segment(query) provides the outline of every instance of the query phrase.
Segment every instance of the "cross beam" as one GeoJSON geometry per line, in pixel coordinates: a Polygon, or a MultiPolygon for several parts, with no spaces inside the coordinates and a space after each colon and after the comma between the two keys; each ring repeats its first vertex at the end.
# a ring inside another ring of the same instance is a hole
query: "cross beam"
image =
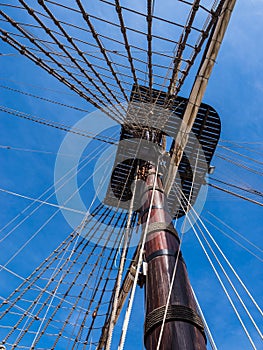
{"type": "Polygon", "coordinates": [[[190,95],[179,131],[176,138],[170,165],[167,176],[164,181],[164,188],[167,195],[168,195],[175,180],[179,165],[183,155],[184,150],[188,141],[188,136],[192,128],[204,95],[208,82],[210,76],[215,62],[228,25],[236,2],[236,0],[226,0],[223,6],[220,14],[212,32],[212,35],[209,41],[193,86],[190,95]]]}

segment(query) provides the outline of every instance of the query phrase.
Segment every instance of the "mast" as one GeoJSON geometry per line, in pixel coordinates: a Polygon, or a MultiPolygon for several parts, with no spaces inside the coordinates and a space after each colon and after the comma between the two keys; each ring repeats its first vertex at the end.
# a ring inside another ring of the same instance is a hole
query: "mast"
{"type": "Polygon", "coordinates": [[[167,310],[159,349],[168,350],[197,349],[202,350],[206,349],[206,340],[204,332],[204,327],[201,319],[197,312],[197,308],[191,288],[187,272],[186,266],[180,251],[180,241],[177,233],[172,223],[172,219],[170,215],[167,211],[167,206],[161,176],[157,173],[157,180],[155,192],[153,192],[155,177],[155,166],[149,164],[146,175],[146,189],[144,197],[144,201],[141,211],[141,223],[145,224],[148,212],[150,216],[145,247],[145,259],[147,263],[147,274],[145,287],[146,303],[145,332],[145,346],[147,350],[157,349],[161,330],[166,308],[167,310]],[[172,274],[176,267],[176,276],[173,284],[171,285],[172,274]],[[151,199],[153,195],[153,202],[151,211],[149,213],[151,199]],[[169,289],[171,288],[171,295],[168,301],[169,289]]]}
{"type": "Polygon", "coordinates": [[[168,211],[165,194],[168,195],[174,182],[178,168],[188,141],[188,136],[193,126],[216,58],[235,4],[236,0],[228,0],[223,4],[222,15],[218,19],[214,27],[212,35],[209,41],[205,52],[182,119],[183,120],[175,140],[170,166],[164,180],[164,187],[160,175],[155,173],[157,169],[153,164],[149,166],[145,179],[147,188],[141,211],[141,224],[145,224],[148,216],[150,216],[147,227],[147,237],[145,247],[145,259],[147,263],[147,272],[145,289],[146,301],[145,334],[144,338],[146,349],[168,350],[197,349],[202,350],[206,349],[206,340],[202,320],[198,314],[186,268],[180,249],[180,241],[172,223],[172,219],[168,211]],[[155,175],[157,177],[157,190],[154,190],[155,175]],[[153,199],[151,209],[150,207],[151,199],[153,199]],[[175,269],[175,279],[172,277],[175,269]]]}
{"type": "MultiPolygon", "coordinates": [[[[206,350],[206,340],[202,320],[197,311],[197,307],[180,249],[180,241],[177,233],[172,223],[174,217],[181,217],[189,208],[186,202],[193,204],[203,183],[208,168],[220,135],[220,117],[210,105],[202,104],[193,127],[193,131],[189,136],[189,145],[179,167],[179,176],[173,184],[180,187],[186,201],[178,201],[177,193],[171,192],[168,198],[163,183],[166,177],[156,173],[160,167],[166,175],[171,165],[171,159],[173,152],[173,143],[167,150],[166,137],[173,130],[177,130],[188,102],[187,98],[179,97],[172,99],[169,111],[163,109],[163,104],[167,97],[166,93],[155,89],[151,91],[145,86],[134,86],[131,95],[131,102],[126,118],[126,124],[122,125],[121,133],[110,183],[103,203],[116,207],[120,205],[127,210],[131,204],[130,197],[134,200],[134,209],[140,216],[139,223],[142,229],[142,236],[136,251],[141,251],[133,260],[120,288],[120,292],[116,293],[117,313],[113,312],[111,318],[115,324],[130,290],[134,291],[134,283],[143,282],[143,278],[138,281],[132,271],[138,271],[142,261],[142,253],[148,267],[145,290],[146,300],[145,334],[144,338],[146,349],[206,350]],[[136,116],[136,123],[131,125],[130,120],[131,116],[136,116]],[[158,97],[154,105],[150,103],[153,95],[158,97]],[[136,178],[136,190],[131,187],[136,178]],[[195,174],[191,169],[194,164],[195,174]],[[144,103],[140,101],[142,95],[144,103]],[[176,110],[177,116],[172,112],[176,110]]],[[[107,321],[99,342],[101,350],[107,338],[111,337],[108,331],[109,322],[107,321]]],[[[122,347],[126,329],[126,321],[121,342],[122,347]]]]}

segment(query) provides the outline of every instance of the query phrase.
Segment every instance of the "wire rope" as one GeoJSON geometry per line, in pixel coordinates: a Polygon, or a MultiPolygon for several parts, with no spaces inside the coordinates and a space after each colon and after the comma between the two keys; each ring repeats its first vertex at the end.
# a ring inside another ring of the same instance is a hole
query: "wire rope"
{"type": "MultiPolygon", "coordinates": [[[[217,243],[205,225],[202,220],[198,215],[193,207],[191,206],[192,209],[194,214],[199,220],[209,237],[212,241],[233,273],[238,280],[249,297],[257,309],[261,314],[263,317],[263,313],[262,311],[249,291],[229,261],[226,257],[222,250],[217,243]]],[[[236,289],[218,258],[210,244],[207,239],[204,235],[202,230],[198,224],[196,223],[197,226],[205,241],[216,260],[227,279],[234,291],[243,307],[250,319],[259,334],[261,338],[263,338],[262,334],[252,316],[243,301],[236,289]]],[[[184,196],[186,201],[188,201],[186,197],[184,196]]]]}
{"type": "Polygon", "coordinates": [[[194,288],[191,288],[195,301],[196,302],[199,313],[204,323],[205,331],[212,349],[213,350],[218,350],[218,349],[215,343],[213,336],[207,323],[201,307],[198,300],[196,295],[193,289],[194,288]]]}
{"type": "Polygon", "coordinates": [[[15,196],[21,198],[29,200],[34,202],[35,203],[41,203],[46,205],[64,210],[66,210],[74,213],[83,214],[84,216],[85,212],[81,211],[71,208],[63,206],[62,206],[52,203],[27,196],[11,191],[1,188],[0,187],[0,192],[1,192],[15,196]]]}
{"type": "Polygon", "coordinates": [[[253,243],[249,240],[245,236],[241,234],[236,230],[234,229],[224,221],[222,220],[217,216],[213,213],[209,211],[207,211],[208,214],[218,221],[223,225],[233,232],[236,235],[241,238],[256,249],[260,252],[263,253],[263,249],[259,247],[255,244],[253,243]]]}
{"type": "Polygon", "coordinates": [[[243,329],[248,339],[254,350],[258,350],[257,349],[245,325],[236,307],[221,278],[212,261],[210,256],[208,255],[207,251],[202,242],[197,232],[192,223],[190,218],[188,216],[188,220],[197,238],[199,243],[205,254],[217,278],[231,305],[243,329]]]}
{"type": "Polygon", "coordinates": [[[75,134],[81,136],[82,136],[96,140],[114,145],[116,145],[116,140],[106,136],[102,137],[96,136],[98,135],[93,135],[87,131],[74,128],[73,128],[62,123],[60,123],[42,118],[37,117],[33,115],[22,112],[9,108],[5,106],[0,106],[0,111],[19,117],[25,119],[44,125],[57,129],[75,134]]]}
{"type": "Polygon", "coordinates": [[[139,273],[143,260],[143,256],[144,248],[146,240],[146,234],[149,226],[150,214],[153,206],[154,192],[157,185],[157,181],[159,166],[159,159],[158,159],[155,176],[154,178],[153,189],[148,213],[145,227],[144,231],[142,235],[141,243],[141,247],[139,253],[138,262],[135,274],[132,288],[126,311],[124,318],[122,330],[120,339],[118,347],[118,350],[123,350],[124,346],[130,318],[131,312],[133,305],[137,283],[138,281],[139,273]]]}
{"type": "Polygon", "coordinates": [[[238,241],[226,233],[217,226],[212,222],[206,218],[204,216],[203,219],[205,221],[215,228],[224,235],[230,239],[235,243],[238,245],[250,254],[252,255],[260,261],[263,262],[263,259],[256,254],[252,251],[243,245],[238,241]]]}
{"type": "Polygon", "coordinates": [[[209,183],[208,182],[208,186],[212,187],[216,189],[224,192],[234,196],[252,203],[262,207],[263,205],[263,203],[257,201],[252,199],[239,194],[229,190],[223,188],[213,184],[209,183]]]}
{"type": "MultiPolygon", "coordinates": [[[[94,159],[95,159],[96,153],[93,157],[92,153],[94,153],[99,149],[98,145],[92,152],[89,156],[86,157],[79,163],[83,165],[78,169],[77,173],[81,171],[87,164],[94,159]],[[88,158],[88,163],[83,163],[87,160],[88,158]]],[[[24,222],[27,220],[27,217],[31,216],[43,205],[41,204],[36,208],[32,211],[32,212],[22,219],[23,220],[19,223],[0,240],[0,242],[1,242],[6,238],[18,227],[24,222]]],[[[35,203],[33,202],[24,209],[5,225],[0,231],[1,232],[12,223],[28,209],[35,203]]],[[[56,182],[54,185],[57,185],[72,172],[73,172],[77,169],[78,165],[76,166],[75,166],[71,169],[58,180],[56,182]]],[[[57,189],[58,190],[59,190],[69,182],[75,175],[75,173],[73,173],[70,177],[70,178],[63,182],[57,189]]],[[[48,189],[43,192],[37,199],[39,199],[49,192],[53,187],[53,185],[51,185],[48,189]]],[[[45,201],[51,198],[55,192],[52,192],[45,200],[45,201]]]]}
{"type": "Polygon", "coordinates": [[[263,162],[260,161],[254,158],[250,157],[246,155],[231,149],[231,148],[224,146],[218,145],[218,147],[228,151],[237,155],[244,158],[252,161],[258,164],[263,165],[263,162]]]}
{"type": "MultiPolygon", "coordinates": [[[[178,266],[179,258],[183,241],[184,237],[185,231],[183,226],[182,234],[180,238],[180,241],[178,249],[176,256],[175,264],[174,266],[168,294],[167,299],[165,306],[165,309],[163,318],[160,331],[158,338],[157,349],[155,350],[159,350],[161,346],[161,343],[166,319],[169,306],[170,300],[174,285],[177,270],[178,266]]],[[[193,174],[193,178],[190,191],[189,198],[191,200],[192,193],[196,174],[199,155],[199,148],[197,154],[197,155],[195,163],[195,166],[193,174]]],[[[188,214],[190,207],[190,200],[187,205],[186,214],[186,219],[188,218],[188,214]]],[[[185,222],[184,220],[184,224],[185,226],[185,222]]]]}
{"type": "MultiPolygon", "coordinates": [[[[101,190],[103,185],[106,180],[106,178],[102,179],[104,178],[102,177],[98,188],[95,192],[93,199],[89,207],[89,208],[85,214],[81,224],[80,225],[80,229],[77,230],[78,234],[77,238],[75,241],[69,257],[67,262],[69,262],[71,258],[79,239],[80,235],[81,235],[87,220],[87,215],[89,215],[90,208],[91,208],[97,196],[99,191],[101,190]]],[[[52,298],[51,298],[48,306],[44,316],[38,329],[38,332],[36,332],[34,339],[31,346],[33,346],[34,341],[36,340],[40,330],[45,320],[49,310],[54,300],[58,290],[58,288],[61,283],[63,279],[63,274],[58,282],[58,283],[54,293],[52,293],[52,298]]],[[[55,268],[51,276],[50,277],[48,282],[52,281],[54,277],[53,277],[56,273],[61,263],[63,258],[67,252],[66,250],[65,250],[62,257],[55,268]]],[[[22,329],[17,337],[17,339],[21,336],[22,332],[25,328],[27,323],[25,323],[22,329]]],[[[36,302],[33,309],[33,313],[37,306],[36,302]]],[[[104,174],[105,176],[106,169],[104,170],[104,174]]]]}
{"type": "MultiPolygon", "coordinates": [[[[99,188],[96,190],[90,205],[85,216],[84,217],[81,224],[80,223],[80,228],[78,231],[78,235],[75,241],[71,252],[69,258],[69,262],[73,254],[74,250],[85,227],[87,218],[89,214],[90,216],[90,209],[95,201],[98,195],[98,193],[102,188],[107,178],[105,177],[103,181],[102,182],[103,176],[99,185],[99,188]]],[[[63,276],[61,276],[54,293],[53,294],[51,299],[40,324],[33,340],[30,348],[34,347],[39,334],[42,327],[52,304],[59,287],[63,279],[63,276]]],[[[53,277],[59,266],[59,264],[58,264],[52,274],[49,280],[51,281],[53,277]]],[[[104,169],[104,174],[105,176],[106,169],[104,169]]],[[[65,250],[64,254],[65,256],[66,252],[65,250]]]]}
{"type": "MultiPolygon", "coordinates": [[[[14,253],[10,259],[6,262],[4,266],[6,267],[24,248],[28,245],[31,240],[37,236],[39,232],[41,232],[44,227],[60,212],[60,209],[59,209],[49,217],[40,227],[22,246],[17,250],[15,254],[14,253]]],[[[64,205],[83,187],[91,178],[95,173],[91,175],[90,175],[78,189],[72,194],[70,196],[64,203],[64,205]]],[[[95,172],[98,172],[103,165],[102,163],[100,166],[98,166],[95,172]]],[[[110,159],[111,155],[109,155],[107,159],[107,160],[110,159]]],[[[1,267],[0,272],[2,269],[1,267]]]]}

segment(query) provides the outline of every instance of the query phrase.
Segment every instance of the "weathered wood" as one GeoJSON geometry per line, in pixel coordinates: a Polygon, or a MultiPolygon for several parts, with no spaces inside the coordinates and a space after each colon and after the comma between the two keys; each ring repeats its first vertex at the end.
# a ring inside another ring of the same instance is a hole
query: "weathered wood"
{"type": "MultiPolygon", "coordinates": [[[[148,263],[148,267],[145,290],[146,296],[146,319],[150,313],[166,304],[176,259],[176,255],[159,255],[161,250],[167,250],[163,252],[171,254],[179,250],[179,242],[175,235],[167,231],[159,231],[150,233],[147,237],[145,248],[145,256],[146,260],[151,259],[148,263]],[[158,255],[155,258],[152,254],[158,255]]],[[[202,350],[206,349],[206,342],[202,330],[194,325],[188,322],[180,320],[166,320],[161,343],[160,350],[202,350]]],[[[172,288],[172,292],[169,305],[182,305],[192,309],[196,314],[196,305],[189,281],[185,264],[182,258],[179,258],[175,281],[172,288]]],[[[149,224],[158,222],[170,224],[172,220],[170,216],[165,209],[160,209],[166,207],[166,202],[165,195],[159,191],[155,191],[153,199],[153,207],[159,207],[151,210],[149,224]]],[[[161,324],[157,324],[155,328],[151,329],[145,336],[145,345],[147,350],[155,350],[157,347],[161,326],[161,324]]],[[[142,213],[145,212],[141,220],[142,225],[147,221],[147,208],[149,208],[153,190],[149,190],[144,197],[144,202],[142,206],[142,213]]],[[[147,186],[153,186],[155,174],[151,174],[147,176],[146,183],[147,186]]],[[[158,187],[162,188],[162,181],[158,175],[158,187]]],[[[148,327],[149,322],[144,326],[148,327]]]]}
{"type": "Polygon", "coordinates": [[[220,48],[236,2],[236,0],[226,0],[221,11],[221,13],[215,26],[209,45],[201,63],[200,67],[191,91],[188,104],[184,113],[183,121],[178,132],[172,157],[170,168],[166,177],[164,187],[168,195],[174,182],[179,165],[186,145],[188,141],[189,134],[191,130],[206,90],[207,85],[220,48]]]}

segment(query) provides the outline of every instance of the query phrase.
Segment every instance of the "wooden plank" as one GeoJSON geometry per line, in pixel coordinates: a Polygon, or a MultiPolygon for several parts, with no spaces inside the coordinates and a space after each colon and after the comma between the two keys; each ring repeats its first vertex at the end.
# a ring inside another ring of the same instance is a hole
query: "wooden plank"
{"type": "Polygon", "coordinates": [[[170,167],[164,185],[165,191],[168,195],[175,180],[178,169],[183,153],[185,147],[188,141],[189,134],[191,130],[199,109],[215,62],[223,39],[234,7],[237,0],[226,0],[224,4],[216,25],[206,53],[202,62],[194,83],[184,115],[182,123],[176,139],[170,167]]]}

